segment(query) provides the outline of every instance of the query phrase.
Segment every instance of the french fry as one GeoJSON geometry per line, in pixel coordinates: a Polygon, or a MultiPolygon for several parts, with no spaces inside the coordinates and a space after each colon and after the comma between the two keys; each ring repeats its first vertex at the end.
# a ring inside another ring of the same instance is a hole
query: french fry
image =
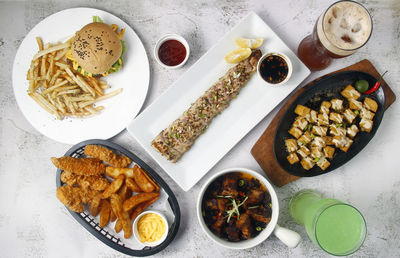
{"type": "Polygon", "coordinates": [[[141,203],[146,202],[154,198],[159,196],[159,193],[155,192],[157,193],[140,193],[131,197],[124,202],[123,205],[123,210],[125,211],[129,211],[134,208],[141,203]]]}
{"type": "Polygon", "coordinates": [[[134,192],[138,193],[142,192],[141,188],[135,183],[134,179],[126,177],[125,182],[126,186],[134,192]]]}
{"type": "Polygon", "coordinates": [[[35,102],[49,113],[54,115],[59,119],[68,116],[83,117],[93,115],[103,110],[105,106],[94,106],[96,102],[112,97],[122,92],[121,88],[106,94],[104,90],[109,88],[106,81],[99,80],[98,78],[82,76],[81,74],[73,69],[73,65],[68,61],[67,54],[70,49],[71,39],[64,43],[57,43],[51,46],[48,42],[45,46],[38,36],[36,39],[39,50],[33,58],[26,77],[29,82],[28,93],[35,102]],[[57,97],[62,96],[62,98],[57,97]]]}
{"type": "Polygon", "coordinates": [[[100,220],[100,227],[102,227],[102,228],[108,224],[112,216],[110,215],[112,214],[110,202],[106,199],[102,199],[104,200],[101,200],[100,220]]]}
{"type": "Polygon", "coordinates": [[[43,49],[43,43],[40,37],[36,37],[36,40],[38,45],[39,51],[42,51],[43,49]]]}
{"type": "Polygon", "coordinates": [[[33,58],[33,60],[35,60],[49,53],[66,48],[68,48],[70,45],[70,43],[63,43],[65,44],[61,44],[50,47],[50,48],[39,51],[33,58]]]}
{"type": "MultiPolygon", "coordinates": [[[[125,176],[123,175],[119,175],[104,191],[102,194],[101,198],[104,199],[109,198],[112,194],[117,192],[120,188],[122,185],[124,181],[125,176]]],[[[118,214],[116,214],[117,216],[118,218],[118,214]]]]}
{"type": "Polygon", "coordinates": [[[64,81],[46,89],[47,90],[42,91],[42,94],[46,94],[51,92],[57,88],[62,86],[68,83],[67,79],[66,81],[65,79],[64,81]]]}
{"type": "Polygon", "coordinates": [[[134,174],[134,172],[133,168],[118,168],[110,166],[107,166],[106,169],[106,175],[107,175],[113,178],[116,178],[120,175],[125,175],[125,177],[129,178],[133,178],[134,174]]]}
{"type": "Polygon", "coordinates": [[[88,105],[94,104],[96,102],[107,99],[108,98],[112,97],[121,93],[122,92],[122,88],[120,88],[116,90],[104,95],[99,97],[94,100],[81,103],[80,106],[81,108],[84,107],[88,105]]]}

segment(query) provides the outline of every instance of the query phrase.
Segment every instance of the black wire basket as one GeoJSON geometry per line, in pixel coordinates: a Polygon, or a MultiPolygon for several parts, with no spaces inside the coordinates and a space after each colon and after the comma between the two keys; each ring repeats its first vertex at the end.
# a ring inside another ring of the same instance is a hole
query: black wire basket
{"type": "MultiPolygon", "coordinates": [[[[73,146],[66,152],[64,156],[79,157],[85,157],[84,151],[85,145],[100,145],[106,147],[115,152],[129,157],[135,163],[146,171],[159,185],[166,193],[168,196],[168,202],[174,215],[174,221],[170,223],[167,237],[160,245],[152,247],[147,246],[140,249],[133,249],[126,245],[116,233],[100,227],[98,219],[92,216],[88,210],[81,213],[73,212],[66,207],[72,216],[86,229],[93,235],[108,246],[118,251],[128,255],[144,257],[155,254],[167,247],[174,239],[178,231],[180,223],[180,210],[178,202],[173,192],[161,177],[150,167],[135,155],[121,146],[111,142],[103,140],[95,139],[84,141],[73,146]]],[[[62,170],[58,169],[56,176],[56,184],[58,188],[63,185],[60,178],[62,170]]]]}

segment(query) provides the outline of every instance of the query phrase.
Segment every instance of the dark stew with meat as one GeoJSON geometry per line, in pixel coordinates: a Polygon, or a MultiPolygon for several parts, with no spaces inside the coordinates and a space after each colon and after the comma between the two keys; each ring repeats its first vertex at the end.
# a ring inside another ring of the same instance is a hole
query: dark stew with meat
{"type": "Polygon", "coordinates": [[[248,239],[257,236],[267,225],[271,221],[272,209],[271,198],[266,188],[254,177],[245,173],[239,172],[234,172],[220,176],[209,185],[205,192],[202,203],[202,213],[205,223],[212,232],[218,236],[229,241],[235,242],[248,239]]]}

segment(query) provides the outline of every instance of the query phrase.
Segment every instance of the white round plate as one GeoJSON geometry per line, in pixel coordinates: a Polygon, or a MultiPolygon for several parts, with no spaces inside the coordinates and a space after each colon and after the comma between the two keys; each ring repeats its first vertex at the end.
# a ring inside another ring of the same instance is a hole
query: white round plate
{"type": "Polygon", "coordinates": [[[149,85],[150,72],[149,63],[144,46],[138,36],[130,26],[116,16],[101,10],[89,8],[74,8],[61,11],[49,16],[34,27],[23,40],[17,52],[13,66],[13,83],[14,93],[19,107],[26,118],[39,132],[56,141],[69,144],[75,144],[84,140],[95,138],[100,139],[107,139],[121,132],[139,112],[145,100],[149,85]],[[106,107],[99,114],[84,118],[66,118],[58,120],[39,106],[35,101],[28,96],[27,91],[29,84],[26,77],[32,58],[38,50],[35,37],[41,37],[44,43],[54,43],[67,40],[85,25],[92,22],[92,16],[97,15],[107,24],[116,24],[121,28],[125,28],[124,40],[126,45],[126,51],[123,56],[124,65],[119,72],[109,75],[105,79],[111,87],[107,92],[122,88],[122,93],[111,98],[97,103],[106,107]]]}

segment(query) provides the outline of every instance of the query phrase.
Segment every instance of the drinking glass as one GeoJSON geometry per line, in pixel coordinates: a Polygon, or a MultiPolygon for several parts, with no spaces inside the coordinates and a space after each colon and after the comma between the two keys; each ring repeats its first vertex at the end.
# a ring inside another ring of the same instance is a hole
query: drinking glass
{"type": "Polygon", "coordinates": [[[362,245],[365,239],[367,230],[365,221],[361,213],[354,207],[339,200],[335,199],[323,198],[321,194],[312,190],[306,189],[298,192],[291,198],[289,205],[290,213],[293,219],[298,223],[305,226],[308,235],[312,241],[327,253],[338,256],[343,256],[351,254],[358,250],[362,245]]]}
{"type": "Polygon", "coordinates": [[[357,2],[345,0],[333,3],[318,19],[314,27],[313,33],[302,40],[298,48],[298,56],[310,70],[321,70],[329,66],[333,58],[341,58],[352,54],[367,43],[372,33],[372,19],[367,9],[357,2]]]}

